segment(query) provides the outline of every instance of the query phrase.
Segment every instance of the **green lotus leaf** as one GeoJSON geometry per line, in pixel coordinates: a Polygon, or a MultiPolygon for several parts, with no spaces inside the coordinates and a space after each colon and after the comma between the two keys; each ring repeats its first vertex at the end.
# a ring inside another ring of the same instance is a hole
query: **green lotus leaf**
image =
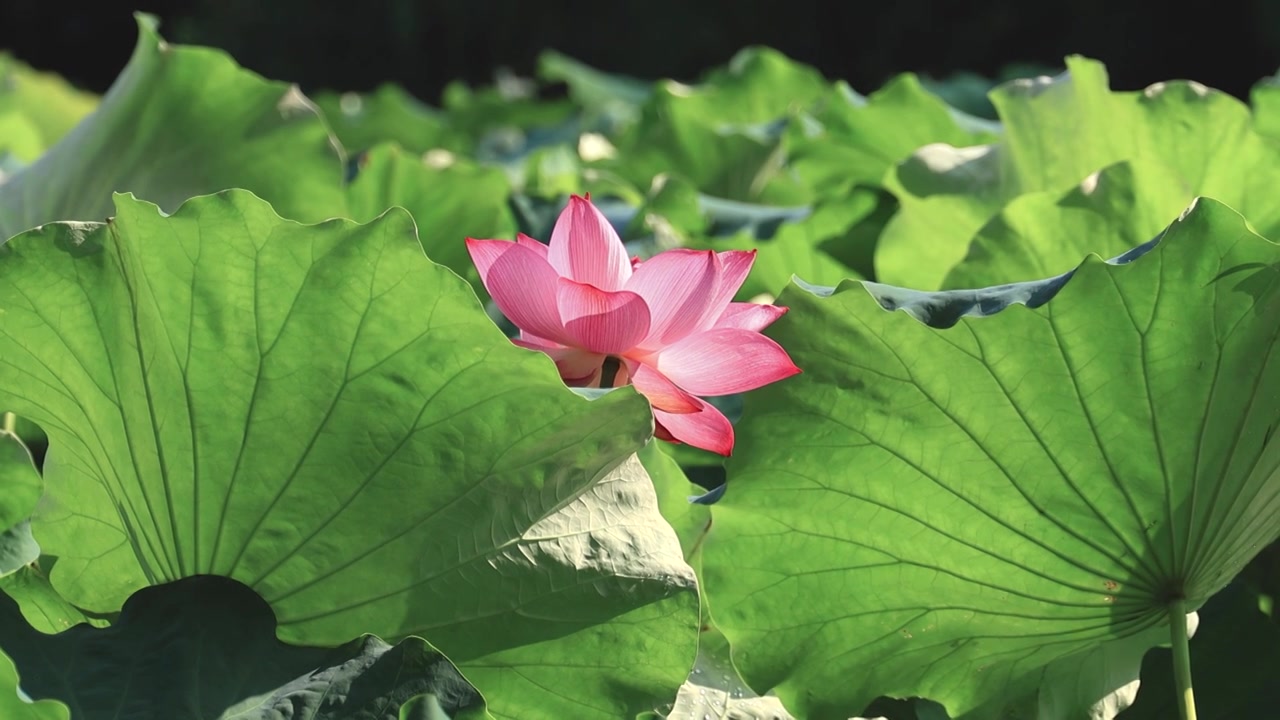
{"type": "Polygon", "coordinates": [[[788,128],[787,141],[790,165],[823,196],[841,197],[855,184],[882,185],[887,171],[921,147],[933,143],[946,143],[959,147],[992,142],[998,133],[999,127],[962,114],[925,89],[914,74],[907,73],[897,76],[870,96],[864,97],[842,82],[836,84],[812,112],[812,122],[795,124],[788,128]]]}
{"type": "Polygon", "coordinates": [[[575,108],[568,99],[542,100],[535,97],[536,84],[529,79],[516,77],[508,73],[499,73],[493,86],[471,87],[459,79],[447,84],[442,93],[443,111],[452,128],[473,143],[485,144],[497,140],[501,146],[501,137],[509,137],[524,145],[529,133],[572,122],[575,108]]]}
{"type": "MultiPolygon", "coordinates": [[[[0,592],[14,601],[28,624],[41,633],[54,634],[79,624],[85,623],[98,627],[106,626],[108,622],[105,618],[91,617],[71,604],[56,591],[49,582],[45,569],[38,564],[30,564],[9,575],[0,578],[0,592]]],[[[49,566],[56,565],[56,558],[44,557],[39,562],[49,566]]]]}
{"type": "Polygon", "coordinates": [[[0,183],[4,182],[9,175],[21,169],[28,162],[44,151],[45,145],[38,128],[32,120],[15,112],[0,112],[0,183]]]}
{"type": "MultiPolygon", "coordinates": [[[[947,273],[964,259],[974,235],[1012,199],[1031,192],[1066,193],[1106,167],[1125,160],[1137,160],[1158,170],[1144,190],[1158,193],[1154,200],[1138,199],[1141,204],[1163,207],[1170,196],[1177,196],[1179,208],[1201,195],[1216,198],[1243,213],[1264,236],[1271,237],[1280,227],[1280,203],[1275,203],[1273,189],[1280,181],[1280,148],[1257,133],[1248,107],[1228,95],[1190,82],[1158,83],[1141,92],[1110,92],[1104,67],[1096,62],[1073,56],[1067,60],[1068,72],[1054,79],[1017,80],[1003,86],[991,95],[1005,127],[999,143],[958,149],[945,144],[927,145],[899,166],[886,182],[902,204],[898,214],[886,225],[875,254],[876,279],[882,282],[925,290],[943,288],[947,273]]],[[[991,278],[989,284],[1027,279],[1022,276],[991,278]]]]}
{"type": "Polygon", "coordinates": [[[762,294],[773,296],[780,292],[794,276],[813,283],[837,283],[844,279],[860,277],[856,271],[837,260],[824,249],[824,244],[842,239],[859,220],[871,213],[875,207],[869,196],[858,196],[853,199],[823,203],[798,220],[780,222],[770,237],[759,239],[752,230],[741,231],[727,237],[694,238],[688,244],[694,247],[712,248],[718,251],[731,250],[755,250],[757,255],[752,271],[738,294],[744,300],[762,294]]]}
{"type": "Polygon", "coordinates": [[[10,720],[71,720],[70,709],[65,705],[56,701],[44,700],[33,702],[21,693],[18,674],[13,662],[4,652],[0,650],[0,716],[10,720]]]}
{"type": "Polygon", "coordinates": [[[1135,161],[1112,165],[1091,176],[1086,182],[1066,193],[1034,192],[1016,197],[976,233],[963,260],[949,272],[943,285],[956,288],[980,288],[1017,278],[1050,277],[1067,271],[1076,266],[1080,258],[1092,253],[1113,258],[1159,235],[1187,204],[1182,188],[1168,183],[1165,171],[1157,164],[1135,161]]]}
{"type": "MultiPolygon", "coordinates": [[[[1258,594],[1238,581],[1208,601],[1200,613],[1203,619],[1201,632],[1190,643],[1191,662],[1198,719],[1203,720],[1232,720],[1236,718],[1266,718],[1280,703],[1280,690],[1271,671],[1280,661],[1280,627],[1258,609],[1258,594]]],[[[1161,720],[1178,716],[1177,699],[1170,650],[1158,648],[1147,653],[1142,670],[1142,682],[1135,704],[1119,716],[1121,720],[1161,720]]]]}
{"type": "MultiPolygon", "coordinates": [[[[39,464],[40,460],[47,445],[47,437],[39,426],[24,418],[14,416],[13,431],[26,447],[39,464]]],[[[5,417],[1,413],[0,418],[5,417]]]]}
{"type": "Polygon", "coordinates": [[[923,87],[950,105],[980,119],[995,119],[996,111],[989,98],[990,92],[997,86],[1011,80],[1061,73],[1061,66],[1046,65],[1037,63],[1013,62],[1002,67],[992,76],[985,75],[963,70],[952,72],[941,78],[926,76],[922,81],[923,87]]]}
{"type": "Polygon", "coordinates": [[[35,507],[43,491],[43,482],[28,449],[19,436],[0,429],[0,579],[35,561],[40,556],[40,549],[32,534],[27,518],[35,507]]]}
{"type": "Polygon", "coordinates": [[[37,71],[7,54],[0,53],[0,154],[11,153],[24,163],[31,162],[65,135],[97,106],[98,98],[92,94],[78,90],[55,74],[37,71]]]}
{"type": "Polygon", "coordinates": [[[0,531],[13,528],[28,518],[39,500],[43,490],[43,482],[34,464],[30,453],[19,437],[6,431],[0,430],[0,531]]]}
{"type": "MultiPolygon", "coordinates": [[[[1038,720],[1075,720],[1082,717],[1091,720],[1112,720],[1133,705],[1140,690],[1140,677],[1144,657],[1152,647],[1169,644],[1169,630],[1167,626],[1155,625],[1139,633],[1108,641],[1053,661],[1044,668],[1035,691],[1022,698],[1003,697],[967,714],[963,718],[1024,718],[1038,720]]],[[[1194,634],[1198,625],[1198,613],[1191,613],[1187,618],[1188,632],[1194,634]]]]}
{"type": "Polygon", "coordinates": [[[293,85],[266,80],[236,65],[224,52],[207,48],[169,45],[157,34],[155,18],[138,14],[139,37],[132,58],[95,111],[47,153],[0,185],[0,241],[28,228],[60,220],[100,221],[112,212],[112,192],[128,191],[171,211],[188,198],[228,188],[245,188],[270,201],[282,215],[303,221],[316,221],[345,214],[342,157],[317,110],[293,85]]]}
{"type": "Polygon", "coordinates": [[[673,457],[671,450],[674,446],[664,447],[656,443],[650,443],[638,455],[656,490],[661,514],[677,533],[686,561],[696,568],[700,566],[700,551],[702,542],[710,528],[711,515],[709,506],[690,502],[690,498],[704,493],[705,489],[691,482],[673,457]]]}
{"type": "Polygon", "coordinates": [[[0,578],[15,572],[27,565],[36,561],[40,555],[40,547],[33,537],[29,522],[25,520],[5,530],[0,532],[0,578]]]}
{"type": "Polygon", "coordinates": [[[348,152],[362,152],[384,143],[393,142],[414,153],[424,153],[434,149],[462,151],[470,146],[459,132],[451,128],[443,113],[419,101],[398,85],[387,83],[368,94],[324,92],[315,94],[314,100],[337,137],[348,152]]]}
{"type": "Polygon", "coordinates": [[[0,642],[21,670],[23,691],[34,699],[64,702],[79,720],[156,717],[261,720],[300,716],[322,720],[397,720],[406,701],[428,693],[439,699],[448,719],[487,719],[483,700],[445,656],[419,638],[409,637],[394,646],[368,635],[336,648],[291,647],[275,639],[275,618],[260,597],[236,582],[206,575],[140,591],[127,602],[118,620],[107,629],[80,625],[49,636],[26,625],[14,602],[0,596],[0,642]]]}
{"type": "Polygon", "coordinates": [[[1237,212],[1203,198],[1156,243],[1108,264],[1092,256],[1071,273],[1048,280],[969,291],[926,293],[852,281],[827,289],[792,286],[778,300],[792,310],[769,330],[805,372],[752,394],[738,427],[739,447],[727,465],[730,491],[713,509],[714,531],[704,546],[705,591],[715,623],[732,642],[735,664],[757,691],[775,688],[789,710],[805,718],[847,718],[879,695],[932,698],[955,716],[1043,691],[1043,677],[1054,662],[1164,625],[1180,604],[1193,611],[1233,578],[1254,554],[1280,536],[1280,443],[1271,442],[1280,420],[1280,273],[1280,247],[1252,233],[1237,212]]]}
{"type": "Polygon", "coordinates": [[[697,108],[698,113],[725,123],[750,124],[772,121],[781,117],[780,108],[807,106],[827,90],[828,84],[817,69],[788,58],[780,52],[765,47],[753,46],[739,51],[726,65],[708,72],[698,85],[683,94],[687,97],[686,107],[697,108]]]}
{"type": "Polygon", "coordinates": [[[647,402],[628,387],[589,401],[566,389],[547,356],[514,347],[490,321],[463,279],[424,256],[409,214],[396,209],[363,226],[343,219],[310,226],[281,219],[265,202],[241,190],[193,199],[166,217],[155,206],[120,194],[111,223],[54,223],[13,238],[0,252],[0,403],[42,424],[51,439],[45,466],[46,499],[31,523],[44,552],[57,558],[49,579],[67,601],[92,613],[111,613],[139,589],[205,573],[237,579],[262,596],[276,614],[282,641],[331,646],[369,632],[391,640],[419,634],[454,659],[500,717],[614,717],[630,708],[643,709],[678,686],[693,660],[698,612],[693,576],[645,478],[623,463],[651,437],[652,421],[647,402]]]}
{"type": "Polygon", "coordinates": [[[666,173],[688,180],[704,193],[734,200],[780,205],[808,203],[813,193],[785,170],[785,153],[779,121],[818,98],[826,89],[827,83],[815,69],[791,61],[776,51],[749,47],[736,55],[727,67],[711,73],[695,87],[669,81],[657,83],[635,126],[618,139],[619,159],[600,163],[642,188],[648,187],[654,177],[666,173]]]}
{"type": "Polygon", "coordinates": [[[682,686],[674,702],[664,716],[668,720],[699,720],[710,717],[740,720],[795,720],[776,697],[758,695],[744,684],[731,663],[729,645],[718,631],[711,627],[701,635],[698,658],[689,679],[682,686]]]}
{"type": "Polygon", "coordinates": [[[526,531],[525,548],[511,554],[520,555],[542,545],[527,571],[531,583],[566,584],[555,592],[523,604],[519,613],[501,617],[479,617],[435,630],[429,635],[485,694],[492,714],[501,718],[628,718],[661,703],[670,702],[697,655],[699,605],[692,569],[684,561],[676,535],[660,514],[654,486],[638,458],[632,457],[570,504],[526,531]],[[590,566],[599,563],[616,575],[611,582],[591,581],[590,566]],[[541,625],[557,623],[570,637],[550,638],[541,625]],[[568,562],[579,569],[573,576],[548,562],[568,562]],[[617,615],[620,605],[635,608],[617,615]]]}
{"type": "Polygon", "coordinates": [[[394,146],[380,145],[360,159],[358,174],[348,188],[348,200],[351,216],[358,221],[367,222],[395,205],[409,210],[415,221],[423,248],[432,260],[448,267],[469,281],[484,298],[484,290],[465,244],[466,237],[515,239],[515,221],[507,202],[511,188],[501,170],[479,166],[467,160],[451,156],[443,160],[425,159],[409,154],[394,146]]]}
{"type": "Polygon", "coordinates": [[[652,83],[627,76],[602,72],[554,50],[545,50],[538,56],[538,75],[541,79],[552,82],[562,82],[567,86],[570,97],[578,106],[588,111],[605,115],[610,125],[633,122],[638,116],[640,107],[652,94],[652,83]]]}
{"type": "Polygon", "coordinates": [[[1252,89],[1250,96],[1250,100],[1254,110],[1254,127],[1258,133],[1272,140],[1280,140],[1280,76],[1273,75],[1259,81],[1252,89]]]}

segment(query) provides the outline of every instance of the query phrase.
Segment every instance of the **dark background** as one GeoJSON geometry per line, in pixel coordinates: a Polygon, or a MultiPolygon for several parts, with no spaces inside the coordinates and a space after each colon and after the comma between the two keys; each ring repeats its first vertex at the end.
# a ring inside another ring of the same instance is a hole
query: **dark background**
{"type": "Polygon", "coordinates": [[[160,16],[162,34],[171,41],[216,46],[229,51],[239,63],[271,78],[299,82],[305,89],[367,90],[388,79],[399,82],[420,98],[436,104],[442,87],[453,78],[488,84],[496,67],[505,65],[521,75],[532,75],[538,51],[551,47],[601,69],[649,78],[670,77],[691,81],[747,44],[767,44],[867,93],[898,72],[913,71],[939,77],[962,69],[993,76],[1009,62],[1031,62],[1057,67],[1065,54],[1080,53],[1106,62],[1116,89],[1136,89],[1159,80],[1190,78],[1245,98],[1252,83],[1280,68],[1280,0],[1220,0],[1188,6],[1120,0],[989,0],[985,2],[934,0],[650,0],[646,2],[552,0],[365,0],[339,3],[315,0],[0,0],[0,45],[38,68],[56,71],[82,87],[102,92],[125,64],[136,37],[131,12],[138,8],[160,16]]]}

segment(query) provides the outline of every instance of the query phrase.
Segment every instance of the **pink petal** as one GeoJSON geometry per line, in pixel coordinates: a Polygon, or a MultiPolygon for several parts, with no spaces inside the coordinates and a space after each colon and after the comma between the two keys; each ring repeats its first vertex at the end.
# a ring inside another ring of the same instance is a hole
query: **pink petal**
{"type": "Polygon", "coordinates": [[[699,399],[682,390],[652,367],[629,360],[628,365],[632,383],[638,391],[648,399],[653,408],[669,413],[680,414],[698,412],[701,406],[699,399]]]}
{"type": "Polygon", "coordinates": [[[728,306],[748,275],[754,262],[756,250],[749,251],[725,251],[717,254],[722,268],[720,283],[708,307],[708,314],[703,318],[703,322],[699,329],[709,329],[715,321],[728,306]]]}
{"type": "Polygon", "coordinates": [[[655,419],[654,437],[660,440],[671,442],[675,444],[680,444],[682,443],[678,440],[659,422],[655,419]]]}
{"type": "Polygon", "coordinates": [[[593,380],[604,360],[604,356],[573,348],[560,346],[522,332],[522,338],[512,338],[512,343],[524,348],[541,352],[552,358],[563,381],[571,387],[587,386],[593,380]]]}
{"type": "Polygon", "coordinates": [[[602,290],[615,291],[623,289],[633,270],[619,236],[598,209],[587,199],[574,195],[565,209],[558,218],[551,235],[548,260],[561,277],[592,285],[602,290]]]}
{"type": "Polygon", "coordinates": [[[468,237],[465,241],[468,252],[481,277],[487,288],[487,279],[491,266],[508,250],[511,243],[507,241],[486,239],[475,239],[468,237]]]}
{"type": "Polygon", "coordinates": [[[550,349],[560,349],[564,347],[558,343],[540,337],[531,333],[526,330],[521,330],[519,339],[513,338],[512,342],[522,347],[541,350],[550,349]]]}
{"type": "Polygon", "coordinates": [[[726,456],[731,454],[734,443],[733,427],[726,417],[715,407],[697,398],[701,408],[699,412],[679,414],[670,413],[656,409],[653,410],[656,427],[655,436],[661,439],[671,439],[726,456]]]}
{"type": "Polygon", "coordinates": [[[626,289],[642,296],[650,309],[651,321],[649,333],[642,346],[657,348],[674,343],[700,327],[718,287],[721,273],[721,266],[714,252],[685,249],[674,249],[659,254],[640,265],[626,285],[626,289]]]}
{"type": "Polygon", "coordinates": [[[468,238],[466,242],[468,251],[481,275],[482,282],[503,314],[516,326],[540,337],[568,345],[567,336],[560,319],[557,301],[557,283],[559,279],[554,270],[537,252],[519,243],[499,240],[476,240],[468,238]]]}
{"type": "Polygon", "coordinates": [[[662,351],[658,356],[656,366],[661,373],[685,390],[698,396],[714,396],[744,392],[785,378],[800,372],[780,345],[757,332],[735,328],[718,328],[694,335],[662,351]]]}
{"type": "Polygon", "coordinates": [[[547,258],[549,249],[547,245],[521,232],[517,234],[517,242],[522,245],[531,249],[537,252],[545,259],[547,258]]]}
{"type": "Polygon", "coordinates": [[[731,303],[715,323],[713,328],[735,328],[758,332],[770,325],[787,312],[788,308],[765,304],[749,303],[731,303]]]}
{"type": "Polygon", "coordinates": [[[631,349],[648,334],[651,315],[645,301],[637,294],[629,291],[607,292],[590,285],[560,277],[558,281],[558,308],[567,334],[574,342],[568,343],[596,353],[621,355],[631,349]]]}

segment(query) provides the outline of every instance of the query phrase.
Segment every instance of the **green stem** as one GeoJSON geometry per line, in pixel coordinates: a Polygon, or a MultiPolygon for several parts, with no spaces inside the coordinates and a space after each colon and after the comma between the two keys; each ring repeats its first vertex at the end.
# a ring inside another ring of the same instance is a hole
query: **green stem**
{"type": "Polygon", "coordinates": [[[1175,687],[1178,693],[1178,703],[1182,720],[1196,720],[1196,712],[1193,692],[1189,651],[1189,638],[1187,632],[1185,600],[1180,598],[1170,602],[1169,609],[1171,631],[1173,667],[1175,678],[1175,687]]]}
{"type": "Polygon", "coordinates": [[[17,419],[15,414],[11,412],[5,412],[3,415],[3,430],[8,433],[12,434],[16,434],[16,421],[17,419]]]}
{"type": "Polygon", "coordinates": [[[685,555],[685,561],[691,562],[700,549],[704,541],[708,535],[712,525],[712,518],[708,519],[698,536],[696,540],[685,555]]]}

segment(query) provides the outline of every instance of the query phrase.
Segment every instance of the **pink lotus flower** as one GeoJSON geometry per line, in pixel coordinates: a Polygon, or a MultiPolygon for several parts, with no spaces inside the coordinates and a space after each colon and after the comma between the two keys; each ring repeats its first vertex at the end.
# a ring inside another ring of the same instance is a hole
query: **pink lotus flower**
{"type": "Polygon", "coordinates": [[[573,196],[554,226],[549,246],[521,233],[516,241],[466,239],[468,251],[497,307],[522,331],[515,344],[550,355],[567,385],[585,387],[611,387],[631,384],[651,402],[658,437],[729,455],[733,447],[733,429],[725,415],[699,397],[741,393],[801,372],[782,347],[759,332],[784,314],[787,308],[731,301],[753,265],[755,252],[672,249],[643,262],[629,259],[618,235],[588,197],[573,196]]]}

